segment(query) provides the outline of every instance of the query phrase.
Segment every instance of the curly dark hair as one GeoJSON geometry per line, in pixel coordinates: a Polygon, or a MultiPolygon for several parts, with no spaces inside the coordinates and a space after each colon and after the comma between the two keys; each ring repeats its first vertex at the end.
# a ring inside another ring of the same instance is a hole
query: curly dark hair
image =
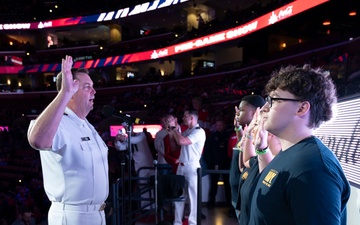
{"type": "MultiPolygon", "coordinates": [[[[75,69],[77,68],[72,68],[71,70],[73,77],[74,80],[76,78],[76,74],[79,73],[84,73],[89,74],[89,70],[85,68],[81,68],[75,69]]],[[[57,91],[60,91],[62,83],[62,72],[59,72],[56,79],[56,87],[57,91]]]]}
{"type": "Polygon", "coordinates": [[[311,68],[310,64],[306,64],[302,67],[299,67],[291,65],[285,67],[281,67],[278,71],[273,72],[269,81],[265,87],[265,90],[267,94],[278,89],[289,92],[295,96],[299,101],[308,101],[310,104],[310,120],[308,126],[314,128],[318,128],[322,123],[331,119],[333,115],[333,110],[332,106],[337,102],[336,89],[329,72],[324,70],[321,68],[311,68]]]}

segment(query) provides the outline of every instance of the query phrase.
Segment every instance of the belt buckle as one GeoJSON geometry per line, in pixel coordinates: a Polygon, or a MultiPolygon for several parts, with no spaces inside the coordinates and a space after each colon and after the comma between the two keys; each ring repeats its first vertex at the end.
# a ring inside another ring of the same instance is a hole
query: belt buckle
{"type": "Polygon", "coordinates": [[[99,211],[103,211],[106,207],[106,203],[104,203],[100,206],[99,211]]]}

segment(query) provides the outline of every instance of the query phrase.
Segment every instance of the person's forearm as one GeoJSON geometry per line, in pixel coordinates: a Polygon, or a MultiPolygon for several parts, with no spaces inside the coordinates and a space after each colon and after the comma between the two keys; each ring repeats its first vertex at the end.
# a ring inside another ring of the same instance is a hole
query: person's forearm
{"type": "Polygon", "coordinates": [[[176,131],[172,131],[174,137],[178,145],[188,145],[192,144],[189,138],[182,136],[180,132],[179,134],[179,132],[175,130],[176,131]]]}
{"type": "Polygon", "coordinates": [[[245,165],[247,161],[251,159],[251,157],[252,157],[256,156],[255,149],[255,148],[252,142],[251,136],[247,135],[249,136],[246,136],[244,141],[243,158],[243,162],[245,165]]]}
{"type": "Polygon", "coordinates": [[[237,139],[239,142],[242,138],[244,134],[244,132],[240,126],[240,129],[236,128],[235,129],[237,139]]]}
{"type": "Polygon", "coordinates": [[[31,146],[37,149],[44,149],[52,147],[52,142],[59,125],[64,112],[67,105],[72,96],[71,94],[64,92],[59,92],[55,98],[38,117],[35,122],[31,129],[28,133],[28,140],[31,146]]]}

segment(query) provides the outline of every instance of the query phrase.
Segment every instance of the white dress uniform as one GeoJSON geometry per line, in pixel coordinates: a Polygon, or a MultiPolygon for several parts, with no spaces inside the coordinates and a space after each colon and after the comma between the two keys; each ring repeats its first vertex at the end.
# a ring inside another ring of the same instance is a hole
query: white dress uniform
{"type": "MultiPolygon", "coordinates": [[[[45,191],[49,199],[52,203],[48,215],[48,225],[76,225],[80,224],[95,225],[105,225],[104,203],[108,196],[109,189],[108,170],[108,159],[107,161],[108,148],[95,129],[86,119],[82,120],[70,109],[66,108],[58,129],[53,140],[51,149],[38,149],[40,152],[45,191]]],[[[29,129],[32,127],[35,121],[32,120],[29,129]]]]}
{"type": "MultiPolygon", "coordinates": [[[[154,170],[144,169],[143,169],[139,171],[140,168],[145,167],[153,167],[154,165],[154,159],[151,153],[151,151],[148,144],[146,136],[144,132],[139,132],[141,133],[137,133],[133,136],[131,136],[131,144],[135,145],[137,146],[131,146],[133,147],[132,156],[134,162],[134,166],[135,170],[137,173],[138,177],[143,178],[148,178],[153,175],[154,175],[154,170]]],[[[128,140],[127,138],[124,142],[117,141],[114,143],[117,150],[122,151],[127,149],[128,147],[128,140]]],[[[149,198],[149,194],[150,193],[146,192],[140,197],[145,198],[149,198]]],[[[141,206],[143,206],[150,203],[147,201],[141,201],[141,206]]],[[[139,183],[147,183],[147,181],[145,180],[139,180],[139,183]]],[[[149,207],[144,208],[149,210],[149,207]]]]}
{"type": "MultiPolygon", "coordinates": [[[[197,191],[198,186],[197,179],[197,168],[200,168],[200,160],[201,156],[204,146],[206,138],[205,131],[197,123],[193,128],[189,129],[182,133],[183,136],[187,137],[191,140],[192,144],[188,145],[181,145],[181,152],[179,158],[179,165],[177,171],[177,175],[183,175],[185,178],[187,187],[185,190],[184,196],[189,198],[190,206],[189,225],[197,225],[197,191]]],[[[182,225],[182,220],[185,206],[185,202],[175,202],[175,216],[174,225],[182,225]]]]}

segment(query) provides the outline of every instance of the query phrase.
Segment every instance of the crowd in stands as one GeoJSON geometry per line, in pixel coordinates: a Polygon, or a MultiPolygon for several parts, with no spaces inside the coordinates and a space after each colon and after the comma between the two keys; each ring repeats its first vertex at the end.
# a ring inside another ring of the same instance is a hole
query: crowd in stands
{"type": "MultiPolygon", "coordinates": [[[[360,50],[345,45],[320,52],[301,55],[294,58],[290,57],[286,59],[261,66],[254,64],[241,64],[233,63],[213,70],[208,73],[191,76],[187,75],[176,77],[170,76],[165,78],[160,76],[149,81],[145,79],[132,81],[113,88],[110,83],[98,84],[94,110],[88,115],[88,120],[97,127],[105,141],[112,141],[108,134],[110,125],[103,122],[107,119],[102,115],[101,110],[104,105],[110,105],[125,112],[130,112],[148,123],[158,123],[160,114],[171,113],[180,119],[185,108],[191,105],[191,99],[196,96],[202,97],[204,107],[208,110],[212,121],[219,115],[225,117],[227,125],[232,123],[234,105],[238,105],[242,96],[253,93],[262,94],[263,87],[269,78],[269,72],[280,65],[288,63],[301,63],[308,62],[316,66],[324,66],[331,71],[338,87],[339,97],[359,93],[360,80],[359,76],[360,66],[360,50]]],[[[43,189],[41,167],[38,153],[29,146],[27,139],[27,130],[30,120],[39,113],[52,99],[54,95],[43,93],[34,97],[8,98],[0,96],[1,109],[0,114],[0,126],[8,126],[8,129],[0,129],[0,224],[10,225],[19,217],[20,209],[25,206],[31,208],[37,223],[41,225],[45,220],[49,204],[43,189]]],[[[115,178],[120,175],[119,166],[119,155],[110,148],[111,152],[115,157],[109,157],[111,178],[115,178]]]]}
{"type": "MultiPolygon", "coordinates": [[[[176,85],[162,86],[158,84],[150,85],[139,85],[135,88],[127,89],[118,88],[117,95],[109,95],[99,94],[98,102],[95,108],[88,116],[89,121],[97,126],[103,137],[107,141],[111,141],[108,133],[110,127],[101,125],[106,118],[102,115],[101,111],[102,105],[110,105],[116,108],[123,108],[128,111],[134,112],[141,116],[149,123],[158,123],[159,119],[159,115],[166,113],[172,113],[180,119],[184,109],[191,105],[191,99],[195,96],[201,96],[204,102],[204,106],[210,112],[211,122],[216,116],[221,115],[225,117],[227,124],[231,124],[232,113],[234,105],[237,105],[242,96],[253,92],[261,94],[261,91],[269,76],[259,76],[262,72],[254,70],[249,70],[249,73],[242,77],[232,76],[228,76],[210,86],[202,86],[200,81],[198,85],[192,80],[188,81],[186,85],[176,85]],[[144,103],[149,106],[145,109],[143,107],[144,103]]],[[[35,218],[38,224],[44,221],[49,205],[48,201],[43,189],[42,182],[41,167],[38,152],[29,147],[26,137],[27,128],[31,117],[22,116],[23,112],[16,111],[16,108],[12,108],[3,107],[1,113],[1,121],[10,127],[6,130],[0,131],[0,169],[1,173],[0,214],[2,220],[7,222],[5,224],[10,224],[17,218],[20,208],[25,205],[31,207],[35,218]]],[[[112,152],[115,157],[111,157],[110,166],[112,179],[119,175],[119,157],[116,153],[112,152]]],[[[31,108],[31,102],[26,104],[18,101],[11,106],[18,104],[31,108]]],[[[50,98],[43,98],[44,103],[39,105],[46,105],[45,101],[50,101],[50,98]]]]}
{"type": "MultiPolygon", "coordinates": [[[[174,82],[163,85],[156,83],[149,85],[139,85],[116,88],[112,92],[108,90],[103,91],[99,88],[96,98],[96,104],[94,109],[88,116],[88,120],[97,127],[106,142],[111,141],[109,134],[109,124],[103,125],[106,118],[101,112],[103,105],[110,105],[117,109],[121,108],[125,111],[133,112],[150,124],[159,122],[159,115],[166,113],[172,113],[180,119],[185,108],[190,106],[192,97],[199,96],[203,99],[204,105],[211,113],[213,117],[220,114],[225,115],[233,110],[233,105],[237,104],[242,95],[249,93],[254,90],[260,91],[267,80],[267,77],[259,77],[253,70],[241,77],[233,76],[227,76],[220,79],[216,77],[206,80],[217,80],[211,84],[189,78],[181,82],[174,82]],[[148,107],[143,109],[145,103],[148,107]]],[[[49,203],[43,189],[41,168],[38,151],[32,150],[27,141],[27,130],[30,120],[39,113],[52,100],[52,96],[40,95],[34,98],[24,98],[12,99],[0,98],[3,106],[0,115],[0,121],[8,126],[8,130],[0,131],[0,145],[1,197],[0,206],[1,218],[9,225],[17,218],[19,211],[24,205],[30,206],[38,223],[42,222],[46,216],[49,203]]],[[[119,176],[119,157],[116,153],[110,152],[116,156],[111,158],[110,162],[111,177],[119,176]]],[[[233,115],[229,115],[230,120],[233,115]]]]}
{"type": "MultiPolygon", "coordinates": [[[[102,122],[107,119],[102,115],[101,110],[104,105],[110,105],[115,108],[132,113],[149,123],[158,123],[160,114],[171,113],[180,118],[185,108],[190,107],[192,97],[198,96],[202,98],[204,106],[209,112],[211,122],[220,114],[226,119],[226,124],[231,124],[232,112],[234,107],[244,95],[254,93],[262,94],[262,90],[269,77],[268,71],[260,68],[237,71],[232,74],[218,75],[210,75],[178,78],[178,80],[159,83],[136,84],[118,87],[98,89],[95,107],[88,117],[89,121],[96,126],[106,141],[111,141],[109,134],[109,124],[102,122]]],[[[18,210],[25,204],[31,206],[38,223],[44,220],[49,203],[43,191],[41,169],[38,152],[30,148],[26,138],[26,133],[30,119],[37,114],[52,100],[52,96],[40,94],[36,98],[12,99],[1,98],[2,108],[0,114],[1,125],[8,126],[8,130],[4,128],[0,133],[0,152],[1,182],[0,209],[2,219],[11,224],[16,218],[18,210]]],[[[118,156],[113,152],[116,157],[111,157],[110,165],[112,177],[116,177],[119,173],[118,156]]],[[[342,64],[336,62],[329,65],[323,65],[333,70],[335,75],[340,76],[337,72],[342,71],[342,64]]],[[[359,70],[351,60],[347,65],[351,65],[354,72],[359,70]]],[[[357,61],[359,57],[351,59],[357,61]]],[[[269,69],[274,69],[275,64],[269,69]]]]}
{"type": "MultiPolygon", "coordinates": [[[[249,9],[241,11],[238,9],[228,9],[224,18],[215,18],[210,21],[204,21],[201,27],[188,29],[185,24],[185,27],[178,26],[171,28],[159,28],[143,35],[135,34],[126,34],[126,31],[122,35],[122,41],[117,43],[113,43],[109,40],[104,40],[94,41],[90,39],[78,41],[72,41],[66,38],[58,40],[58,44],[45,49],[36,49],[35,44],[25,43],[18,43],[14,41],[13,45],[8,45],[9,41],[0,42],[0,46],[3,51],[24,51],[22,56],[24,65],[28,65],[44,63],[56,63],[60,61],[64,54],[62,49],[74,57],[89,56],[93,58],[103,58],[116,55],[121,55],[130,53],[156,49],[168,46],[195,38],[238,26],[247,22],[274,9],[293,1],[291,0],[285,1],[272,1],[268,4],[264,6],[259,4],[255,4],[249,9]],[[98,49],[100,45],[104,48],[102,50],[98,49]],[[25,51],[31,54],[25,56],[25,51]],[[76,47],[76,49],[70,49],[76,47]]],[[[112,7],[117,8],[124,4],[114,4],[109,1],[103,2],[99,5],[87,3],[83,4],[77,1],[72,1],[71,5],[64,6],[67,10],[62,10],[60,15],[66,16],[74,9],[80,8],[86,12],[88,7],[94,9],[94,8],[102,12],[108,10],[112,7]]],[[[38,8],[34,11],[40,11],[48,6],[43,5],[37,0],[33,5],[28,7],[17,7],[17,9],[21,9],[25,12],[9,11],[23,16],[30,15],[34,16],[33,13],[27,14],[27,10],[31,10],[34,7],[38,8]]],[[[22,16],[17,15],[11,22],[13,23],[19,20],[22,16]]],[[[30,21],[34,18],[29,18],[23,17],[24,20],[18,22],[30,21]]],[[[38,19],[44,17],[45,13],[37,17],[38,19]]],[[[13,8],[9,5],[4,7],[4,12],[6,8],[13,8]]],[[[74,15],[78,16],[78,12],[73,12],[74,15]]],[[[0,65],[7,63],[0,61],[0,65]]],[[[5,40],[7,37],[0,37],[5,40]]],[[[13,18],[9,15],[8,19],[13,18]]],[[[145,1],[137,1],[141,3],[145,1]]],[[[52,19],[56,13],[54,12],[52,19]]],[[[17,4],[22,4],[17,1],[17,4]]],[[[132,5],[136,3],[132,2],[132,5]]]]}

